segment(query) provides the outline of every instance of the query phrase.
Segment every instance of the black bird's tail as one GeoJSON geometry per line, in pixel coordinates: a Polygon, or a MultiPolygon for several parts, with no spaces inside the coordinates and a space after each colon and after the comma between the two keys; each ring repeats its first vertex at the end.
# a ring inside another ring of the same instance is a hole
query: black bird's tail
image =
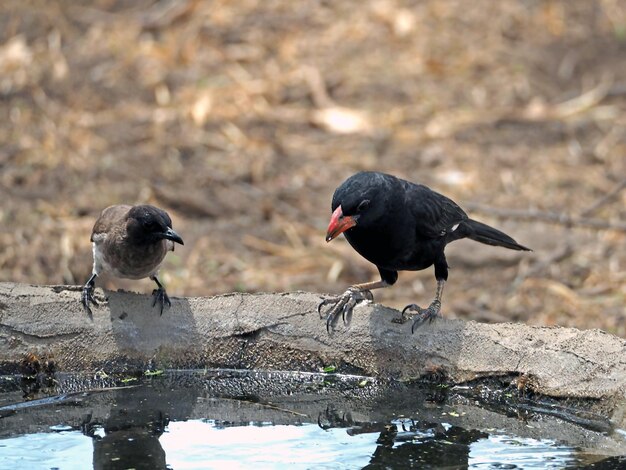
{"type": "Polygon", "coordinates": [[[525,251],[532,251],[532,250],[517,243],[514,239],[502,232],[494,228],[480,222],[470,219],[468,219],[463,222],[468,232],[467,237],[471,239],[488,245],[499,246],[514,250],[525,251]]]}

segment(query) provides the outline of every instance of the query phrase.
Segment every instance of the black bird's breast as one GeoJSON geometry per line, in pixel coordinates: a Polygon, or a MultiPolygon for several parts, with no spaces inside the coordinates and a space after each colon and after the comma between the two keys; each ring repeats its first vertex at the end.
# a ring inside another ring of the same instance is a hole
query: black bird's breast
{"type": "Polygon", "coordinates": [[[380,268],[394,271],[405,270],[415,271],[425,269],[432,265],[445,247],[445,240],[418,237],[410,223],[400,227],[389,224],[383,224],[379,227],[364,229],[357,226],[345,232],[346,238],[350,244],[360,255],[380,268]]]}

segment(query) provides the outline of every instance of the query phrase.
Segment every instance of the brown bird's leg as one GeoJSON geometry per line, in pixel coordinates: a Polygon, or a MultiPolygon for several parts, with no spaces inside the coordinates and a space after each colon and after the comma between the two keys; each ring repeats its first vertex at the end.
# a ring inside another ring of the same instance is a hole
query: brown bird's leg
{"type": "Polygon", "coordinates": [[[98,305],[97,301],[94,299],[93,294],[95,286],[95,281],[97,274],[93,273],[89,279],[84,286],[82,291],[81,302],[85,310],[90,318],[94,317],[93,316],[90,306],[90,303],[93,303],[94,305],[98,305]]]}
{"type": "Polygon", "coordinates": [[[327,305],[332,305],[326,316],[326,321],[327,331],[330,333],[338,321],[339,313],[341,313],[344,324],[348,324],[354,307],[359,303],[363,301],[372,301],[373,297],[371,290],[379,288],[385,288],[391,284],[383,280],[370,282],[350,286],[342,295],[325,299],[318,305],[318,312],[323,319],[322,308],[327,305]]]}
{"type": "Polygon", "coordinates": [[[157,284],[158,288],[153,290],[153,301],[152,308],[158,303],[160,304],[160,315],[162,315],[165,303],[171,308],[171,303],[169,298],[164,287],[159,281],[156,275],[153,275],[149,277],[157,284]]]}

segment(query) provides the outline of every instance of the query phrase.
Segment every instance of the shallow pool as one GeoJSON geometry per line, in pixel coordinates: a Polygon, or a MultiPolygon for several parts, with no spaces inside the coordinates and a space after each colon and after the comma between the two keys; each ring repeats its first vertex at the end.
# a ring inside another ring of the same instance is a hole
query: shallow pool
{"type": "Polygon", "coordinates": [[[87,387],[80,380],[66,378],[60,387],[64,392],[23,401],[19,387],[6,387],[0,398],[0,468],[22,469],[84,469],[88,468],[259,469],[445,468],[450,469],[579,468],[590,464],[594,468],[625,468],[626,462],[619,454],[624,441],[622,433],[591,430],[553,416],[522,413],[516,416],[486,407],[465,395],[437,387],[389,386],[364,377],[332,376],[322,374],[191,372],[168,372],[162,376],[127,381],[113,389],[97,386],[85,391],[71,391],[87,387]]]}

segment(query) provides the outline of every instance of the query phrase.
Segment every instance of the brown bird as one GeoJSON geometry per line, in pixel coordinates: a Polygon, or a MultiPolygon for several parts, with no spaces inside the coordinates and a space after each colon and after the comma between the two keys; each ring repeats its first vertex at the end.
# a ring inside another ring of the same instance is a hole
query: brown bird
{"type": "Polygon", "coordinates": [[[453,201],[423,185],[412,183],[387,174],[375,172],[360,172],[350,177],[337,188],[333,196],[331,208],[333,212],[326,236],[327,243],[342,233],[358,253],[377,267],[381,277],[379,281],[353,285],[341,296],[324,300],[319,306],[318,310],[327,305],[332,305],[327,314],[327,328],[330,332],[340,313],[345,318],[359,301],[372,299],[371,290],[391,286],[396,282],[400,270],[418,271],[433,266],[437,285],[435,300],[425,309],[413,303],[404,308],[400,322],[407,321],[407,312],[415,312],[414,328],[439,316],[444,285],[448,278],[448,266],[444,252],[446,245],[456,240],[467,238],[484,244],[522,251],[531,250],[499,230],[472,219],[453,201]]]}
{"type": "Polygon", "coordinates": [[[165,304],[172,306],[165,289],[158,279],[157,275],[160,265],[168,251],[174,251],[174,242],[184,245],[182,238],[172,229],[172,223],[168,214],[163,210],[150,205],[114,205],[104,209],[94,225],[90,240],[93,248],[93,268],[91,276],[83,288],[81,301],[88,315],[92,316],[90,304],[98,305],[93,296],[96,277],[104,272],[120,278],[139,279],[148,277],[158,285],[153,292],[153,307],[159,302],[161,315],[165,304]]]}

